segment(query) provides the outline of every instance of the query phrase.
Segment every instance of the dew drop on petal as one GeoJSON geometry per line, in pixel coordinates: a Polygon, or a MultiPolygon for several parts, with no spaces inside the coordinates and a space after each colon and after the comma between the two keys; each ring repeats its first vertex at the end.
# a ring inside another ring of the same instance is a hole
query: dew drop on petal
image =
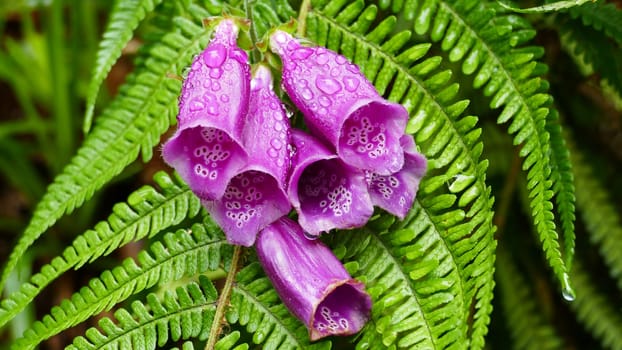
{"type": "Polygon", "coordinates": [[[358,87],[360,83],[358,79],[355,77],[345,77],[343,81],[344,83],[345,89],[350,92],[354,92],[358,87]]]}
{"type": "Polygon", "coordinates": [[[268,155],[273,158],[276,158],[278,156],[278,152],[275,149],[271,148],[268,151],[268,155]]]}
{"type": "Polygon", "coordinates": [[[339,64],[343,64],[347,62],[347,60],[344,56],[340,55],[339,54],[336,58],[336,62],[339,64]]]}
{"type": "Polygon", "coordinates": [[[208,47],[203,54],[203,59],[205,63],[208,67],[215,68],[220,67],[226,59],[226,49],[223,44],[216,43],[208,47]]]}
{"type": "Polygon", "coordinates": [[[221,86],[219,82],[217,81],[213,81],[211,85],[212,85],[212,90],[215,91],[219,91],[221,88],[221,86]]]}
{"type": "Polygon", "coordinates": [[[217,79],[221,77],[223,73],[223,70],[220,68],[214,68],[210,70],[209,76],[212,78],[217,79]]]}
{"type": "Polygon", "coordinates": [[[195,98],[190,102],[189,109],[192,112],[198,111],[203,109],[205,108],[205,104],[198,98],[195,98]]]}
{"type": "Polygon", "coordinates": [[[227,102],[230,100],[228,95],[224,94],[220,97],[220,99],[221,101],[226,103],[227,102]]]}
{"type": "Polygon", "coordinates": [[[282,143],[280,140],[275,138],[276,139],[272,139],[270,143],[274,149],[279,150],[281,149],[283,144],[282,143]]]}
{"type": "Polygon", "coordinates": [[[311,90],[307,88],[304,88],[301,92],[302,97],[307,100],[309,100],[313,98],[313,94],[311,90]]]}
{"type": "Polygon", "coordinates": [[[325,54],[319,54],[319,52],[316,58],[316,63],[320,65],[326,64],[327,63],[329,59],[329,55],[325,54]]]}
{"type": "Polygon", "coordinates": [[[330,95],[334,94],[340,91],[341,89],[341,84],[336,80],[332,78],[328,77],[323,77],[321,76],[317,78],[315,83],[318,89],[319,89],[323,92],[330,95]]]}
{"type": "Polygon", "coordinates": [[[313,50],[309,48],[304,47],[300,47],[302,48],[299,48],[292,53],[292,57],[296,59],[302,60],[307,58],[312,54],[313,50]]]}
{"type": "Polygon", "coordinates": [[[322,107],[327,107],[331,105],[331,100],[327,96],[323,95],[318,98],[320,105],[324,106],[322,107]]]}

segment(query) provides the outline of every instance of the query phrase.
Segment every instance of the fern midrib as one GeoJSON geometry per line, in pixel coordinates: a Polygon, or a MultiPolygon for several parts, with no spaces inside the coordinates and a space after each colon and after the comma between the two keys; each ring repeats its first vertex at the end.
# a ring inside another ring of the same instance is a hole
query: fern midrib
{"type": "Polygon", "coordinates": [[[273,322],[273,323],[278,325],[280,330],[284,330],[286,334],[289,338],[294,340],[297,346],[302,349],[307,344],[302,344],[298,342],[298,339],[294,333],[282,322],[280,318],[275,317],[269,308],[265,307],[263,303],[252,293],[242,287],[239,283],[234,285],[232,291],[234,293],[240,293],[246,299],[252,301],[255,306],[261,308],[264,312],[264,317],[267,315],[273,322]]]}
{"type": "MultiPolygon", "coordinates": [[[[118,285],[116,288],[106,289],[106,294],[98,297],[98,301],[94,303],[90,302],[88,306],[81,308],[76,307],[79,312],[75,315],[69,315],[63,319],[60,323],[52,316],[56,323],[55,327],[50,327],[48,323],[45,328],[49,332],[46,334],[35,334],[36,337],[25,337],[18,340],[17,342],[29,340],[28,344],[22,344],[23,348],[30,349],[30,346],[35,346],[44,340],[68,328],[76,325],[97,313],[102,311],[107,307],[109,308],[113,303],[116,304],[123,300],[117,295],[126,293],[126,288],[132,288],[131,294],[136,293],[135,288],[139,281],[145,279],[149,280],[151,273],[155,271],[161,276],[161,271],[167,263],[180,259],[184,261],[186,255],[191,255],[193,252],[204,249],[213,245],[221,245],[227,241],[223,239],[214,241],[198,242],[191,248],[185,247],[174,254],[172,254],[165,259],[153,265],[148,267],[133,277],[125,281],[116,281],[118,285]]],[[[145,282],[145,289],[149,288],[156,284],[168,282],[166,279],[159,278],[151,284],[145,282]]],[[[99,280],[105,285],[101,278],[96,278],[99,280]]],[[[164,247],[170,252],[169,248],[165,246],[164,247]]],[[[182,245],[185,243],[177,243],[182,245]]],[[[70,302],[75,306],[74,302],[70,302]]]]}
{"type": "MultiPolygon", "coordinates": [[[[106,254],[96,255],[91,254],[80,257],[76,260],[72,262],[67,262],[63,253],[60,257],[66,264],[60,268],[55,265],[48,264],[44,266],[52,266],[55,273],[42,284],[30,282],[30,285],[37,289],[29,288],[25,291],[20,290],[16,292],[27,296],[30,302],[38,295],[40,291],[62,274],[71,268],[100,257],[106,254]]],[[[165,206],[171,203],[176,203],[179,197],[191,193],[190,189],[185,188],[167,201],[161,202],[146,214],[131,220],[128,225],[115,235],[109,235],[99,244],[106,244],[106,251],[111,245],[108,243],[117,239],[119,235],[125,237],[126,233],[122,232],[129,230],[131,226],[137,226],[143,220],[147,219],[151,227],[152,217],[148,214],[157,212],[165,206]]],[[[0,311],[3,310],[7,312],[0,319],[0,328],[9,321],[27,305],[23,301],[16,304],[24,306],[16,309],[6,309],[0,306],[0,311]]],[[[76,249],[73,243],[69,249],[73,248],[76,253],[80,254],[80,250],[76,249]]],[[[160,231],[168,227],[164,226],[159,228],[160,231]]],[[[135,236],[134,240],[138,239],[143,237],[135,236]]],[[[100,245],[97,249],[103,249],[100,245]]],[[[14,299],[10,296],[8,300],[14,299]]],[[[43,267],[39,270],[42,271],[43,267]]]]}

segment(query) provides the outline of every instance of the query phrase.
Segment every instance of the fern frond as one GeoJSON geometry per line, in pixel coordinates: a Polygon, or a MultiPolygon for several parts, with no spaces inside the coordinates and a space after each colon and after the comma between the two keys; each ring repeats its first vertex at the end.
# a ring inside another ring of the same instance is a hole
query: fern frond
{"type": "Polygon", "coordinates": [[[598,290],[597,284],[590,276],[592,273],[584,268],[578,260],[574,265],[573,270],[573,281],[576,288],[576,299],[569,305],[575,312],[578,319],[589,332],[602,343],[603,348],[619,350],[622,349],[622,315],[619,309],[613,306],[614,304],[607,298],[602,290],[598,290]]]}
{"type": "Polygon", "coordinates": [[[558,113],[556,110],[552,110],[548,117],[546,126],[547,130],[551,136],[551,152],[550,159],[552,168],[553,186],[555,193],[555,202],[558,209],[559,219],[561,223],[561,230],[563,234],[564,250],[564,258],[568,269],[571,269],[575,246],[575,228],[574,224],[575,220],[575,195],[574,176],[570,159],[570,153],[564,139],[558,113]]]}
{"type": "Polygon", "coordinates": [[[418,35],[428,35],[434,42],[439,42],[442,50],[447,52],[449,60],[453,62],[462,61],[462,73],[474,76],[474,88],[483,88],[483,95],[491,97],[490,108],[503,108],[497,120],[500,124],[511,121],[507,132],[514,135],[514,145],[521,145],[520,156],[524,159],[523,168],[527,173],[529,194],[533,221],[539,235],[548,262],[565,291],[570,290],[568,270],[561,255],[551,199],[554,195],[552,171],[559,171],[552,167],[548,156],[551,151],[550,135],[546,129],[546,122],[551,98],[546,92],[548,85],[538,77],[547,69],[535,60],[543,54],[542,48],[523,45],[536,34],[526,19],[514,15],[506,15],[496,12],[494,3],[481,2],[473,0],[443,1],[410,1],[408,5],[397,0],[391,10],[395,12],[403,11],[406,18],[412,19],[412,26],[418,35]]]}
{"type": "Polygon", "coordinates": [[[168,291],[160,298],[154,294],[148,294],[146,304],[138,301],[132,303],[131,312],[125,309],[121,309],[115,312],[116,323],[109,318],[103,318],[99,323],[101,330],[94,328],[88,329],[84,337],[80,336],[74,339],[73,344],[67,347],[68,350],[87,350],[104,348],[109,349],[153,349],[164,346],[169,340],[175,341],[196,338],[203,340],[208,336],[210,327],[214,316],[217,292],[210,280],[206,277],[200,275],[198,283],[192,282],[185,286],[177,288],[175,293],[168,291]]]}
{"type": "Polygon", "coordinates": [[[534,350],[563,348],[563,343],[554,327],[542,312],[540,307],[536,301],[537,299],[529,283],[523,278],[513,262],[510,255],[500,247],[497,251],[496,278],[498,285],[499,296],[509,330],[513,341],[514,349],[534,350]]]}
{"type": "Polygon", "coordinates": [[[326,340],[310,343],[308,331],[304,325],[291,315],[284,305],[280,301],[269,280],[264,274],[261,266],[257,263],[252,263],[237,274],[237,284],[233,287],[230,300],[231,306],[226,316],[227,320],[230,324],[239,324],[246,327],[247,331],[252,334],[253,343],[260,344],[262,349],[311,349],[315,350],[331,348],[331,342],[326,340]]]}
{"type": "Polygon", "coordinates": [[[576,182],[582,184],[577,189],[576,197],[581,219],[589,233],[590,241],[598,247],[601,256],[609,269],[609,273],[617,282],[618,288],[622,291],[622,222],[617,208],[613,205],[606,189],[595,177],[589,164],[585,161],[584,156],[580,150],[575,147],[571,140],[571,158],[575,170],[576,182]]]}
{"type": "Polygon", "coordinates": [[[602,0],[591,1],[579,7],[572,8],[569,12],[573,18],[580,18],[584,25],[592,26],[595,29],[603,32],[612,39],[616,41],[618,45],[622,45],[622,10],[618,9],[614,3],[608,3],[602,0]]]}
{"type": "Polygon", "coordinates": [[[121,1],[117,0],[114,5],[111,11],[110,18],[102,39],[100,43],[95,64],[92,71],[92,77],[88,89],[87,95],[86,110],[83,128],[86,134],[90,130],[95,103],[101,86],[103,82],[116,60],[121,56],[121,52],[123,48],[131,38],[134,31],[149,12],[153,11],[154,9],[162,0],[139,0],[121,1]]]}
{"type": "Polygon", "coordinates": [[[146,45],[142,54],[148,57],[127,80],[114,101],[98,119],[95,127],[71,162],[49,187],[47,192],[36,207],[32,219],[10,256],[0,279],[0,289],[24,252],[45,230],[56,222],[63,214],[71,212],[91,197],[93,193],[118,174],[142,152],[143,160],[149,160],[153,154],[153,147],[159,143],[161,134],[168,129],[175,118],[177,97],[181,86],[180,82],[167,76],[171,72],[180,72],[206,44],[209,38],[209,32],[201,26],[201,21],[207,13],[198,11],[192,13],[198,17],[191,20],[181,17],[175,19],[177,31],[166,34],[159,41],[146,45]]]}
{"type": "Polygon", "coordinates": [[[130,296],[147,289],[157,284],[163,284],[217,269],[221,261],[221,250],[226,243],[222,235],[213,233],[218,231],[214,224],[203,225],[195,224],[190,231],[184,229],[165,235],[161,242],[155,242],[148,251],[144,250],[139,253],[136,261],[128,258],[117,268],[103,272],[101,276],[92,280],[76,294],[52,309],[50,314],[38,321],[13,344],[13,349],[31,349],[37,346],[40,342],[97,314],[112,307],[130,296]]]}
{"type": "Polygon", "coordinates": [[[119,203],[113,209],[113,214],[105,221],[98,223],[94,228],[75,238],[71,246],[67,247],[61,256],[57,257],[49,264],[43,266],[38,273],[32,276],[29,282],[22,285],[19,291],[12,294],[0,303],[0,327],[9,321],[34,300],[37,295],[48,285],[62,274],[72,268],[77,268],[101,256],[106,255],[129,242],[154,235],[169,227],[178,224],[183,220],[197,215],[201,208],[199,199],[178,179],[171,179],[167,174],[160,172],[153,177],[159,187],[159,191],[151,187],[146,186],[136,191],[129,196],[127,203],[119,203]]]}
{"type": "MultiPolygon", "coordinates": [[[[456,326],[443,330],[447,323],[433,318],[428,322],[420,318],[404,328],[385,317],[386,326],[379,328],[381,336],[374,336],[374,340],[388,346],[397,342],[398,346],[410,346],[417,343],[466,344],[471,337],[475,348],[483,346],[491,309],[494,263],[494,247],[492,221],[492,198],[484,177],[488,162],[480,160],[482,145],[479,139],[481,130],[476,128],[477,118],[473,116],[460,117],[469,102],[456,100],[459,85],[450,83],[451,71],[439,69],[440,57],[432,57],[420,60],[428,51],[430,44],[407,45],[411,36],[409,31],[395,32],[396,18],[391,16],[374,26],[374,21],[378,11],[376,5],[365,6],[364,2],[335,1],[327,3],[317,1],[309,14],[307,36],[317,43],[342,53],[354,61],[382,94],[406,107],[411,115],[407,131],[414,134],[418,146],[430,161],[427,177],[420,186],[418,197],[422,211],[438,244],[444,247],[443,254],[449,254],[448,265],[442,268],[447,279],[443,283],[456,287],[451,292],[455,300],[447,306],[453,315],[448,323],[456,326]],[[411,331],[416,333],[431,327],[438,331],[399,340],[398,334],[404,335],[411,331]],[[453,270],[451,278],[446,273],[453,270]]],[[[417,302],[413,299],[411,307],[418,309],[417,302]]],[[[399,300],[405,296],[393,295],[399,300]]]]}
{"type": "Polygon", "coordinates": [[[607,82],[616,92],[620,97],[622,94],[622,50],[618,47],[614,47],[607,38],[594,29],[589,27],[583,27],[575,20],[569,20],[560,22],[559,30],[564,48],[569,52],[574,59],[579,61],[580,64],[587,64],[593,71],[597,71],[603,80],[607,82]]]}
{"type": "Polygon", "coordinates": [[[261,39],[267,32],[270,28],[275,27],[297,16],[296,13],[291,6],[288,1],[284,0],[273,1],[271,0],[259,0],[257,1],[253,1],[251,5],[252,9],[251,11],[253,28],[258,39],[261,39]]]}

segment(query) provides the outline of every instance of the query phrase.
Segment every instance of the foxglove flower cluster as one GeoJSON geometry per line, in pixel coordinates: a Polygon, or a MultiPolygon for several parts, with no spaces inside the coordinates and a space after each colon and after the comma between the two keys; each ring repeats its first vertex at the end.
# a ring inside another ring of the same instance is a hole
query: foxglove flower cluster
{"type": "Polygon", "coordinates": [[[344,335],[356,333],[363,327],[369,315],[371,302],[361,283],[352,279],[336,257],[316,237],[333,229],[346,229],[364,226],[377,206],[402,219],[413,204],[419,182],[426,170],[426,159],[417,152],[413,137],[404,133],[408,113],[402,106],[383,99],[356,66],[341,55],[321,47],[305,47],[289,34],[278,30],[271,35],[270,46],[282,59],[282,87],[302,114],[310,133],[291,128],[285,108],[273,90],[270,69],[259,64],[252,75],[247,54],[236,45],[238,29],[233,20],[223,18],[215,28],[213,37],[205,50],[193,60],[179,99],[178,130],[163,146],[163,160],[176,169],[224,232],[230,243],[247,246],[256,245],[258,258],[286,307],[308,327],[312,341],[330,335],[344,335]],[[297,212],[298,223],[286,217],[292,208],[297,212]]]}

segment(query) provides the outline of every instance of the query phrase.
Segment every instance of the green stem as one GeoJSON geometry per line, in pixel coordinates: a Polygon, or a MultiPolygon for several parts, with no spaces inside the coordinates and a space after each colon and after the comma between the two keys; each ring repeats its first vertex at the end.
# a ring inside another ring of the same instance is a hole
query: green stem
{"type": "Polygon", "coordinates": [[[215,313],[214,318],[206,345],[204,350],[212,350],[214,347],[220,335],[224,321],[224,315],[226,307],[229,305],[229,301],[234,281],[238,268],[239,261],[241,254],[241,246],[235,245],[231,265],[223,288],[220,295],[215,313]]]}
{"type": "Polygon", "coordinates": [[[306,19],[311,8],[311,0],[303,0],[303,1],[300,8],[298,19],[297,33],[296,34],[300,37],[301,37],[305,36],[306,32],[306,19]]]}

